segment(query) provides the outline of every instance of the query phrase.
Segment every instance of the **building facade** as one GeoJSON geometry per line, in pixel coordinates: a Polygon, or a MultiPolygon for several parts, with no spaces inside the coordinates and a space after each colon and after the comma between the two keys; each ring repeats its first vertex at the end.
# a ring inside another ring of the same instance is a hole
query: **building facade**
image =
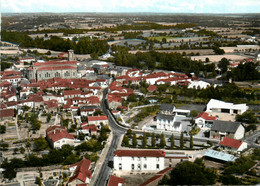
{"type": "Polygon", "coordinates": [[[67,79],[76,78],[77,76],[77,61],[70,61],[58,60],[60,61],[55,60],[54,61],[50,61],[34,63],[32,67],[28,68],[28,78],[30,79],[34,79],[37,81],[41,80],[50,79],[57,77],[61,77],[63,79],[67,79]]]}
{"type": "Polygon", "coordinates": [[[131,171],[154,171],[163,170],[164,166],[165,152],[160,150],[118,150],[114,152],[114,170],[131,171]]]}

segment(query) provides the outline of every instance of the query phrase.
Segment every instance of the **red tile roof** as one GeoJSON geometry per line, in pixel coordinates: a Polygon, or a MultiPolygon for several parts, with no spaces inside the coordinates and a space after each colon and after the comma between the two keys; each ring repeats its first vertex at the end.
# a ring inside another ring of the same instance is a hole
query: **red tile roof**
{"type": "Polygon", "coordinates": [[[6,81],[2,81],[4,82],[1,82],[0,87],[7,87],[12,86],[12,84],[6,81]]]}
{"type": "Polygon", "coordinates": [[[21,79],[23,77],[19,76],[5,76],[1,78],[2,80],[11,79],[19,79],[20,78],[21,79]]]}
{"type": "Polygon", "coordinates": [[[90,180],[92,174],[91,170],[89,170],[91,163],[91,161],[85,158],[84,159],[77,163],[71,166],[72,167],[77,166],[77,167],[74,173],[74,176],[70,177],[69,181],[67,182],[69,183],[75,180],[76,179],[77,179],[83,182],[86,182],[87,176],[90,180]]]}
{"type": "Polygon", "coordinates": [[[66,138],[71,139],[75,139],[73,135],[68,133],[66,129],[63,127],[58,126],[54,126],[49,128],[46,130],[46,132],[49,138],[52,142],[55,142],[61,139],[66,138]]]}
{"type": "Polygon", "coordinates": [[[66,61],[56,60],[56,61],[54,60],[52,61],[48,61],[41,63],[42,62],[36,63],[33,64],[34,67],[39,66],[43,66],[58,65],[77,65],[77,61],[66,61]]]}
{"type": "Polygon", "coordinates": [[[83,93],[81,91],[81,90],[64,90],[64,96],[67,95],[75,95],[83,93]]]}
{"type": "MultiPolygon", "coordinates": [[[[59,58],[63,58],[65,54],[69,54],[67,52],[63,52],[58,55],[59,58]]],[[[67,57],[67,56],[66,55],[66,57],[67,57]]]]}
{"type": "Polygon", "coordinates": [[[162,175],[157,175],[151,178],[145,182],[139,185],[140,186],[145,186],[149,184],[162,177],[162,175]]]}
{"type": "Polygon", "coordinates": [[[217,118],[218,117],[210,116],[209,115],[209,114],[205,112],[201,112],[196,118],[200,118],[200,117],[206,120],[216,120],[217,118]]]}
{"type": "Polygon", "coordinates": [[[219,142],[219,145],[221,145],[234,148],[238,149],[241,145],[242,145],[243,141],[238,140],[226,137],[224,137],[222,141],[219,142]]]}
{"type": "Polygon", "coordinates": [[[91,130],[89,131],[93,132],[97,131],[97,126],[95,125],[85,125],[81,128],[84,130],[91,130]]]}
{"type": "Polygon", "coordinates": [[[48,133],[56,129],[63,130],[65,129],[65,127],[54,125],[56,126],[49,127],[46,131],[46,133],[48,133]]]}
{"type": "Polygon", "coordinates": [[[88,121],[95,121],[108,120],[107,116],[103,116],[105,115],[101,116],[90,116],[88,117],[88,121]]]}
{"type": "Polygon", "coordinates": [[[173,169],[172,167],[168,167],[168,168],[163,169],[165,170],[160,171],[157,173],[155,174],[158,174],[153,177],[149,179],[145,182],[139,185],[140,186],[144,186],[148,185],[162,177],[165,173],[173,169]]]}
{"type": "Polygon", "coordinates": [[[14,117],[14,109],[7,109],[3,110],[0,110],[0,118],[10,117],[14,117]]]}
{"type": "Polygon", "coordinates": [[[165,157],[165,152],[161,150],[118,150],[114,152],[114,156],[123,156],[140,157],[165,157]]]}
{"type": "Polygon", "coordinates": [[[0,109],[4,109],[8,107],[3,103],[0,103],[0,109]]]}
{"type": "Polygon", "coordinates": [[[109,181],[107,185],[108,186],[118,186],[119,183],[124,184],[125,183],[125,179],[123,178],[112,175],[111,175],[109,179],[109,181]]]}
{"type": "Polygon", "coordinates": [[[146,89],[150,91],[155,91],[157,88],[157,86],[155,85],[151,85],[146,89]]]}
{"type": "Polygon", "coordinates": [[[45,70],[63,70],[72,69],[76,69],[76,67],[70,66],[57,66],[53,67],[41,67],[37,69],[38,71],[45,70]]]}

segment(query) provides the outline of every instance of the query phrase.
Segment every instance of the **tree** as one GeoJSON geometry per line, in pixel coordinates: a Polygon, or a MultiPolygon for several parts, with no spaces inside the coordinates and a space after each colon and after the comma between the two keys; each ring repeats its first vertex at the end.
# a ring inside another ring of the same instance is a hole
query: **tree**
{"type": "Polygon", "coordinates": [[[134,132],[132,142],[132,146],[135,147],[137,146],[137,141],[136,134],[134,132]]]}
{"type": "Polygon", "coordinates": [[[245,128],[246,130],[246,132],[251,131],[251,130],[254,131],[258,128],[257,127],[255,124],[251,124],[249,125],[245,128]]]}
{"type": "Polygon", "coordinates": [[[190,135],[190,148],[193,149],[193,135],[190,135]]]}
{"type": "Polygon", "coordinates": [[[6,126],[4,125],[0,125],[0,134],[4,134],[6,131],[6,126]]]}
{"type": "Polygon", "coordinates": [[[175,148],[175,141],[173,133],[170,139],[171,139],[171,148],[175,148]]]}
{"type": "Polygon", "coordinates": [[[184,133],[182,131],[180,141],[180,148],[183,149],[184,147],[184,133]]]}
{"type": "Polygon", "coordinates": [[[124,135],[122,142],[122,145],[125,146],[129,146],[129,139],[127,135],[124,135]]]}
{"type": "Polygon", "coordinates": [[[166,146],[166,142],[165,137],[163,132],[160,136],[160,145],[159,143],[160,148],[164,148],[166,146]]]}
{"type": "Polygon", "coordinates": [[[257,123],[257,119],[255,115],[252,111],[248,111],[244,112],[241,116],[240,114],[236,115],[236,121],[248,123],[257,123]]]}
{"type": "Polygon", "coordinates": [[[198,116],[198,115],[200,111],[196,110],[192,110],[190,113],[190,115],[192,118],[198,116]]]}
{"type": "Polygon", "coordinates": [[[214,51],[216,55],[221,55],[225,54],[225,51],[224,50],[219,48],[220,47],[214,47],[213,50],[214,51]]]}
{"type": "Polygon", "coordinates": [[[46,149],[48,147],[48,143],[47,142],[44,138],[41,137],[37,139],[34,141],[35,149],[35,151],[40,151],[46,149]]]}
{"type": "Polygon", "coordinates": [[[135,94],[131,94],[131,95],[127,97],[127,101],[132,102],[136,102],[137,100],[137,95],[135,94]]]}
{"type": "Polygon", "coordinates": [[[14,148],[13,152],[14,150],[14,154],[18,154],[16,153],[20,150],[18,148],[14,148]]]}
{"type": "Polygon", "coordinates": [[[206,63],[210,62],[209,58],[207,57],[205,60],[206,63]]]}
{"type": "Polygon", "coordinates": [[[184,162],[177,164],[175,168],[171,171],[170,176],[169,184],[172,185],[211,185],[215,183],[216,183],[216,177],[217,179],[216,170],[214,169],[210,169],[206,168],[202,165],[199,165],[195,163],[193,163],[189,161],[184,161],[184,162]]]}
{"type": "Polygon", "coordinates": [[[226,58],[222,58],[220,62],[219,61],[218,66],[220,69],[222,74],[225,74],[223,73],[227,72],[228,67],[229,63],[229,62],[226,58]]]}
{"type": "Polygon", "coordinates": [[[145,132],[143,133],[142,146],[144,148],[146,148],[147,144],[147,136],[145,132]]]}
{"type": "Polygon", "coordinates": [[[166,38],[162,38],[162,43],[167,43],[167,42],[166,38]]]}
{"type": "Polygon", "coordinates": [[[156,146],[156,137],[154,133],[152,133],[152,147],[155,148],[156,146]]]}
{"type": "Polygon", "coordinates": [[[25,148],[23,147],[20,148],[20,153],[23,154],[24,154],[25,150],[25,148]]]}

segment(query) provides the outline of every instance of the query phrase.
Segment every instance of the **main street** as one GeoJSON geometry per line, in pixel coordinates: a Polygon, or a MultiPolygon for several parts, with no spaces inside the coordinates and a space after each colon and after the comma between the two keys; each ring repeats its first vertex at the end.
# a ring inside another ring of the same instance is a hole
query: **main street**
{"type": "Polygon", "coordinates": [[[101,186],[105,186],[110,174],[111,170],[112,169],[108,166],[108,162],[111,161],[113,161],[113,154],[116,149],[118,145],[118,143],[122,135],[125,133],[126,129],[123,128],[119,126],[109,110],[108,109],[108,105],[106,97],[108,92],[108,89],[105,89],[103,93],[103,98],[101,104],[102,109],[104,113],[108,118],[110,127],[113,133],[113,138],[110,146],[108,151],[106,155],[106,157],[101,157],[104,158],[104,162],[100,169],[96,180],[94,183],[94,185],[101,186]]]}

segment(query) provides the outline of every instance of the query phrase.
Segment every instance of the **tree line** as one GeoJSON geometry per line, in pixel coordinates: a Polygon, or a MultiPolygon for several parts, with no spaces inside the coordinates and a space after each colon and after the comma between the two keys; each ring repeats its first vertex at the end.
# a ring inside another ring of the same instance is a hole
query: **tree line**
{"type": "Polygon", "coordinates": [[[127,49],[123,48],[116,48],[118,49],[115,55],[114,56],[115,58],[111,60],[117,65],[120,66],[138,67],[136,68],[147,69],[145,68],[152,69],[162,69],[172,71],[177,71],[182,72],[189,73],[193,72],[198,75],[200,71],[204,71],[205,70],[209,72],[216,73],[215,70],[215,65],[213,64],[204,64],[200,61],[192,61],[190,58],[184,57],[179,53],[162,53],[153,51],[145,52],[146,53],[139,52],[135,54],[132,54],[128,53],[127,49]]]}
{"type": "Polygon", "coordinates": [[[4,41],[6,41],[18,44],[22,47],[25,47],[42,48],[51,50],[67,52],[70,48],[74,50],[76,54],[94,54],[101,55],[107,52],[109,47],[106,40],[95,39],[91,39],[87,37],[81,38],[80,37],[79,41],[73,40],[72,41],[68,39],[67,40],[60,37],[55,36],[51,36],[49,40],[44,40],[44,38],[41,38],[37,37],[33,40],[27,33],[6,31],[4,30],[1,34],[3,42],[4,41]]]}

